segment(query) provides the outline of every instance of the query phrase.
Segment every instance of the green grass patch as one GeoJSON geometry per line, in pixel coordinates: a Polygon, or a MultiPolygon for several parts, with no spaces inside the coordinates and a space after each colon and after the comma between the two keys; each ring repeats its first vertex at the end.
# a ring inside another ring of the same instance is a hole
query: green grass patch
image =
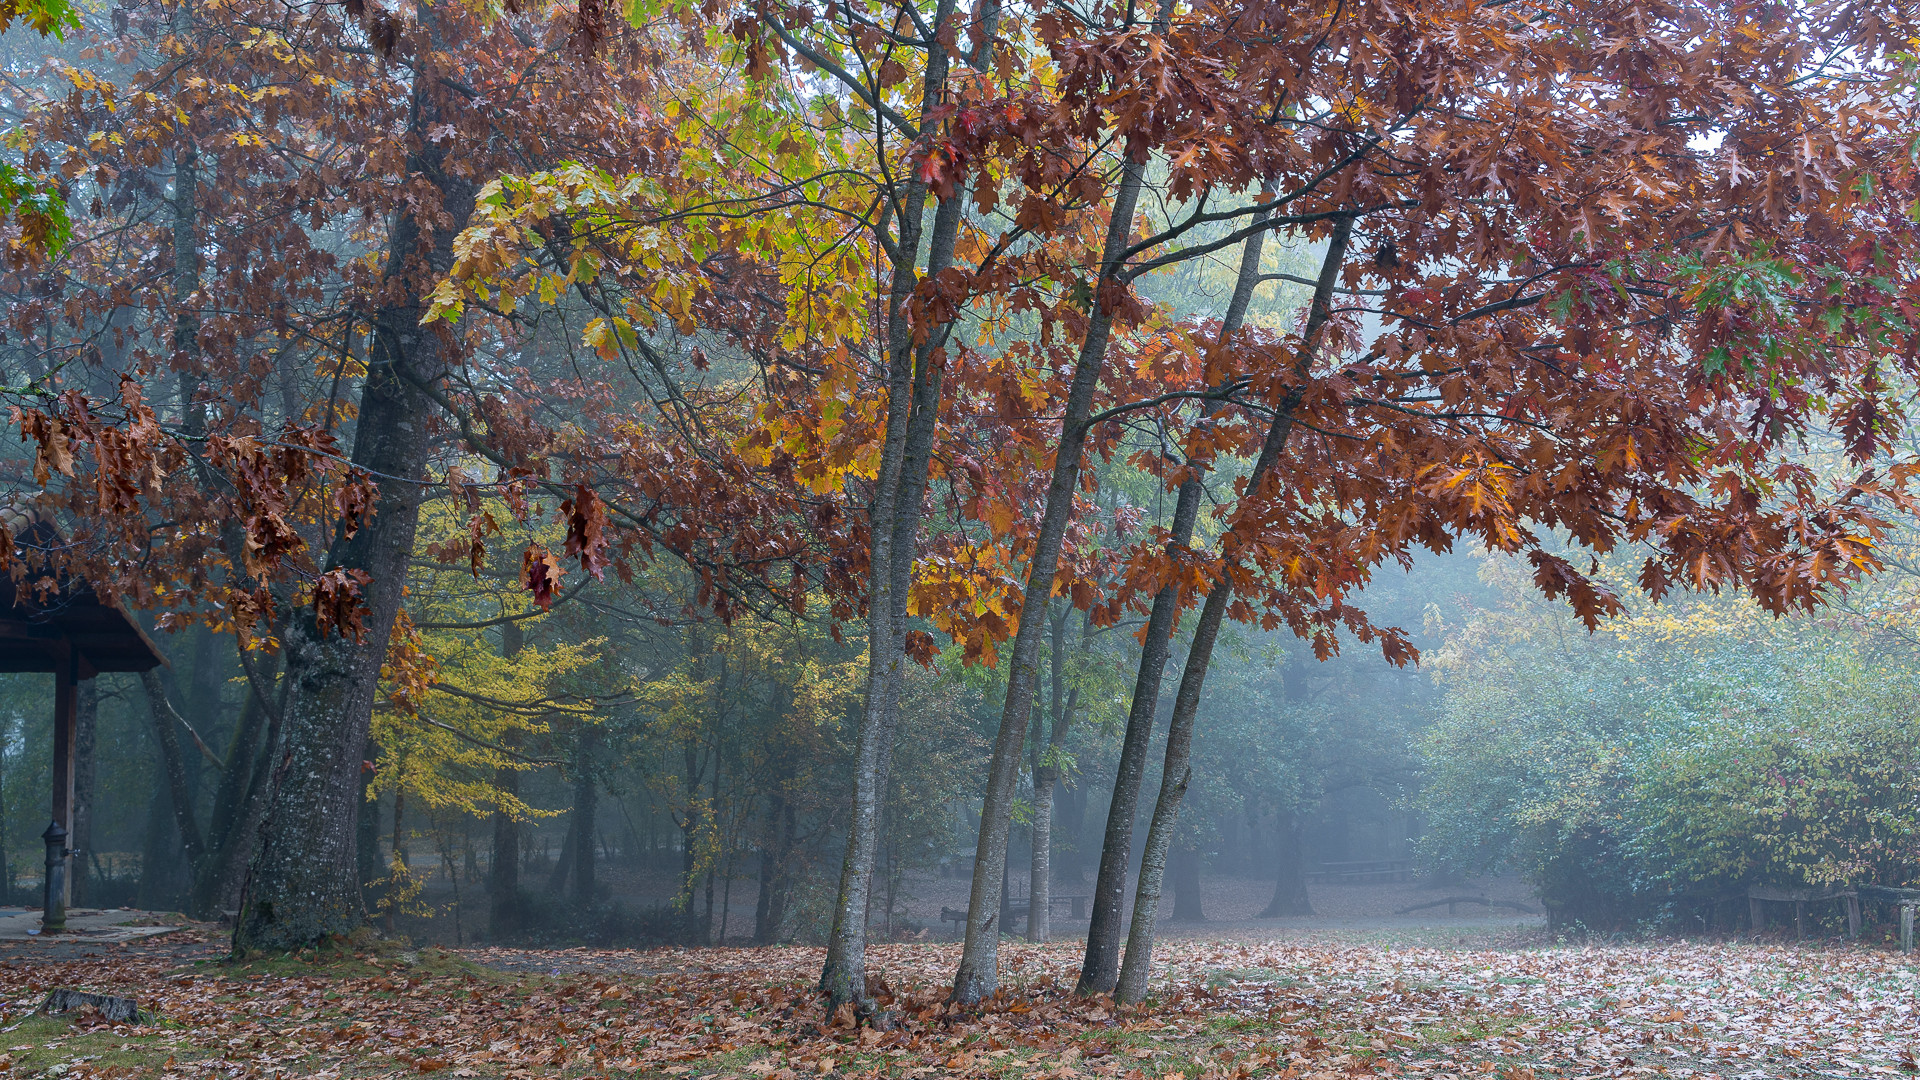
{"type": "Polygon", "coordinates": [[[510,974],[475,963],[454,952],[434,946],[415,948],[407,941],[380,939],[364,928],[349,937],[337,938],[312,948],[289,953],[251,953],[245,956],[202,962],[202,971],[239,979],[254,976],[357,978],[403,975],[413,977],[471,976],[492,983],[514,982],[522,985],[538,981],[521,972],[510,974]]]}

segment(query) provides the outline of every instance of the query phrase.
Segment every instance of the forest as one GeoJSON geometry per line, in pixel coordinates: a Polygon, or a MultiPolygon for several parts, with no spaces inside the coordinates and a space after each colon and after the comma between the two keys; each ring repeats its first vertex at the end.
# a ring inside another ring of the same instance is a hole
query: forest
{"type": "Polygon", "coordinates": [[[1920,900],[1920,329],[1920,11],[1884,0],[1408,0],[1402,3],[693,0],[1,0],[0,592],[0,1023],[30,1024],[0,1062],[27,1075],[196,1076],[973,1076],[1632,1075],[1860,1075],[1920,1068],[1886,1010],[1912,990],[1912,922],[1920,900]],[[56,1009],[59,987],[124,995],[140,1007],[56,1009]],[[70,626],[115,626],[117,653],[70,626]]]}

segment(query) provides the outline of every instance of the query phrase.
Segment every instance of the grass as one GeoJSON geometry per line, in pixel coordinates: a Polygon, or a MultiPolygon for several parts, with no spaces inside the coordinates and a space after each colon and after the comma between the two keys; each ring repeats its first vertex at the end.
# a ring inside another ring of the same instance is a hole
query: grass
{"type": "MultiPolygon", "coordinates": [[[[202,971],[237,978],[256,976],[354,978],[379,977],[401,972],[421,977],[470,975],[491,982],[514,982],[517,977],[470,961],[458,954],[434,945],[415,949],[409,942],[377,938],[364,930],[348,938],[332,941],[312,949],[286,954],[253,953],[244,957],[202,961],[197,965],[202,971]]],[[[526,981],[522,974],[517,981],[526,981]]]]}
{"type": "Polygon", "coordinates": [[[107,1027],[74,1028],[72,1017],[35,1014],[0,1032],[0,1061],[6,1062],[10,1076],[59,1075],[75,1064],[84,1063],[101,1070],[128,1070],[128,1075],[157,1076],[170,1059],[181,1062],[216,1059],[217,1055],[211,1050],[193,1048],[163,1029],[139,1036],[107,1027]]]}

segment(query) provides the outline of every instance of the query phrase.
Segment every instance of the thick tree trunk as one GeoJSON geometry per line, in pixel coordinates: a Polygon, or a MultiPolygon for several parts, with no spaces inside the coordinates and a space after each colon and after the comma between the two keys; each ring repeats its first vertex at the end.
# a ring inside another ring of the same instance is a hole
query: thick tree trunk
{"type": "Polygon", "coordinates": [[[363,633],[359,639],[320,627],[310,607],[292,615],[282,633],[289,690],[282,710],[284,727],[269,811],[244,894],[234,940],[235,952],[292,950],[353,930],[364,918],[356,870],[354,825],[360,791],[359,774],[390,630],[402,600],[431,446],[428,425],[435,411],[434,388],[447,370],[449,348],[440,327],[421,326],[424,295],[451,266],[453,240],[472,214],[473,182],[444,169],[447,143],[426,139],[426,129],[442,120],[439,97],[448,93],[425,63],[415,78],[408,172],[426,181],[410,190],[439,196],[439,207],[408,205],[395,213],[390,226],[385,268],[386,300],[375,313],[352,456],[353,465],[371,475],[378,489],[376,513],[349,536],[343,527],[326,555],[325,571],[367,575],[360,598],[363,633]],[[414,261],[426,251],[425,268],[414,261]]]}
{"type": "MultiPolygon", "coordinates": [[[[1151,951],[1167,851],[1177,825],[1180,806],[1191,778],[1191,743],[1197,709],[1217,635],[1232,596],[1233,535],[1222,537],[1222,574],[1208,594],[1193,637],[1169,725],[1161,787],[1142,860],[1127,948],[1114,996],[1124,1003],[1143,999],[1151,970],[1151,951]]],[[[1254,499],[1282,453],[1292,429],[1292,412],[1299,404],[1320,331],[1330,314],[1330,300],[1344,256],[1352,219],[1343,218],[1337,223],[1323,262],[1296,362],[1297,386],[1275,411],[1260,454],[1244,485],[1245,498],[1254,499]]]]}
{"type": "Polygon", "coordinates": [[[1174,907],[1170,917],[1177,922],[1206,922],[1201,895],[1201,854],[1190,840],[1175,843],[1170,857],[1174,894],[1174,907]]]}
{"type": "Polygon", "coordinates": [[[1282,810],[1277,817],[1275,835],[1275,891],[1271,901],[1258,917],[1267,918],[1315,915],[1307,892],[1301,817],[1294,810],[1282,810]]]}

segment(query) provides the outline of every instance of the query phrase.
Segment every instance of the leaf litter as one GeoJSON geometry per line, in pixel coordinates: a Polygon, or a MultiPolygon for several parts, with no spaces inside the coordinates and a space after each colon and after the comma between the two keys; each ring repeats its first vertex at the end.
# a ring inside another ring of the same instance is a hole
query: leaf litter
{"type": "Polygon", "coordinates": [[[828,1017],[811,991],[822,957],[819,949],[485,950],[364,953],[316,964],[233,965],[209,959],[183,966],[177,953],[129,948],[106,956],[53,959],[15,951],[0,966],[0,1076],[223,1078],[420,1076],[816,1080],[827,1077],[1175,1080],[1381,1076],[1507,1080],[1652,1076],[1711,1080],[1912,1075],[1916,1069],[1916,970],[1902,955],[1868,949],[1689,942],[1532,948],[1452,948],[1384,943],[1241,941],[1162,942],[1155,1000],[1134,1009],[1072,996],[1078,944],[1002,946],[1003,990],[981,1009],[955,1009],[942,1001],[957,945],[876,945],[870,952],[871,991],[885,1008],[888,1031],[857,1025],[849,1009],[828,1017]],[[152,1026],[114,1025],[82,1012],[71,1023],[33,1015],[55,985],[134,996],[161,1018],[152,1026]]]}

